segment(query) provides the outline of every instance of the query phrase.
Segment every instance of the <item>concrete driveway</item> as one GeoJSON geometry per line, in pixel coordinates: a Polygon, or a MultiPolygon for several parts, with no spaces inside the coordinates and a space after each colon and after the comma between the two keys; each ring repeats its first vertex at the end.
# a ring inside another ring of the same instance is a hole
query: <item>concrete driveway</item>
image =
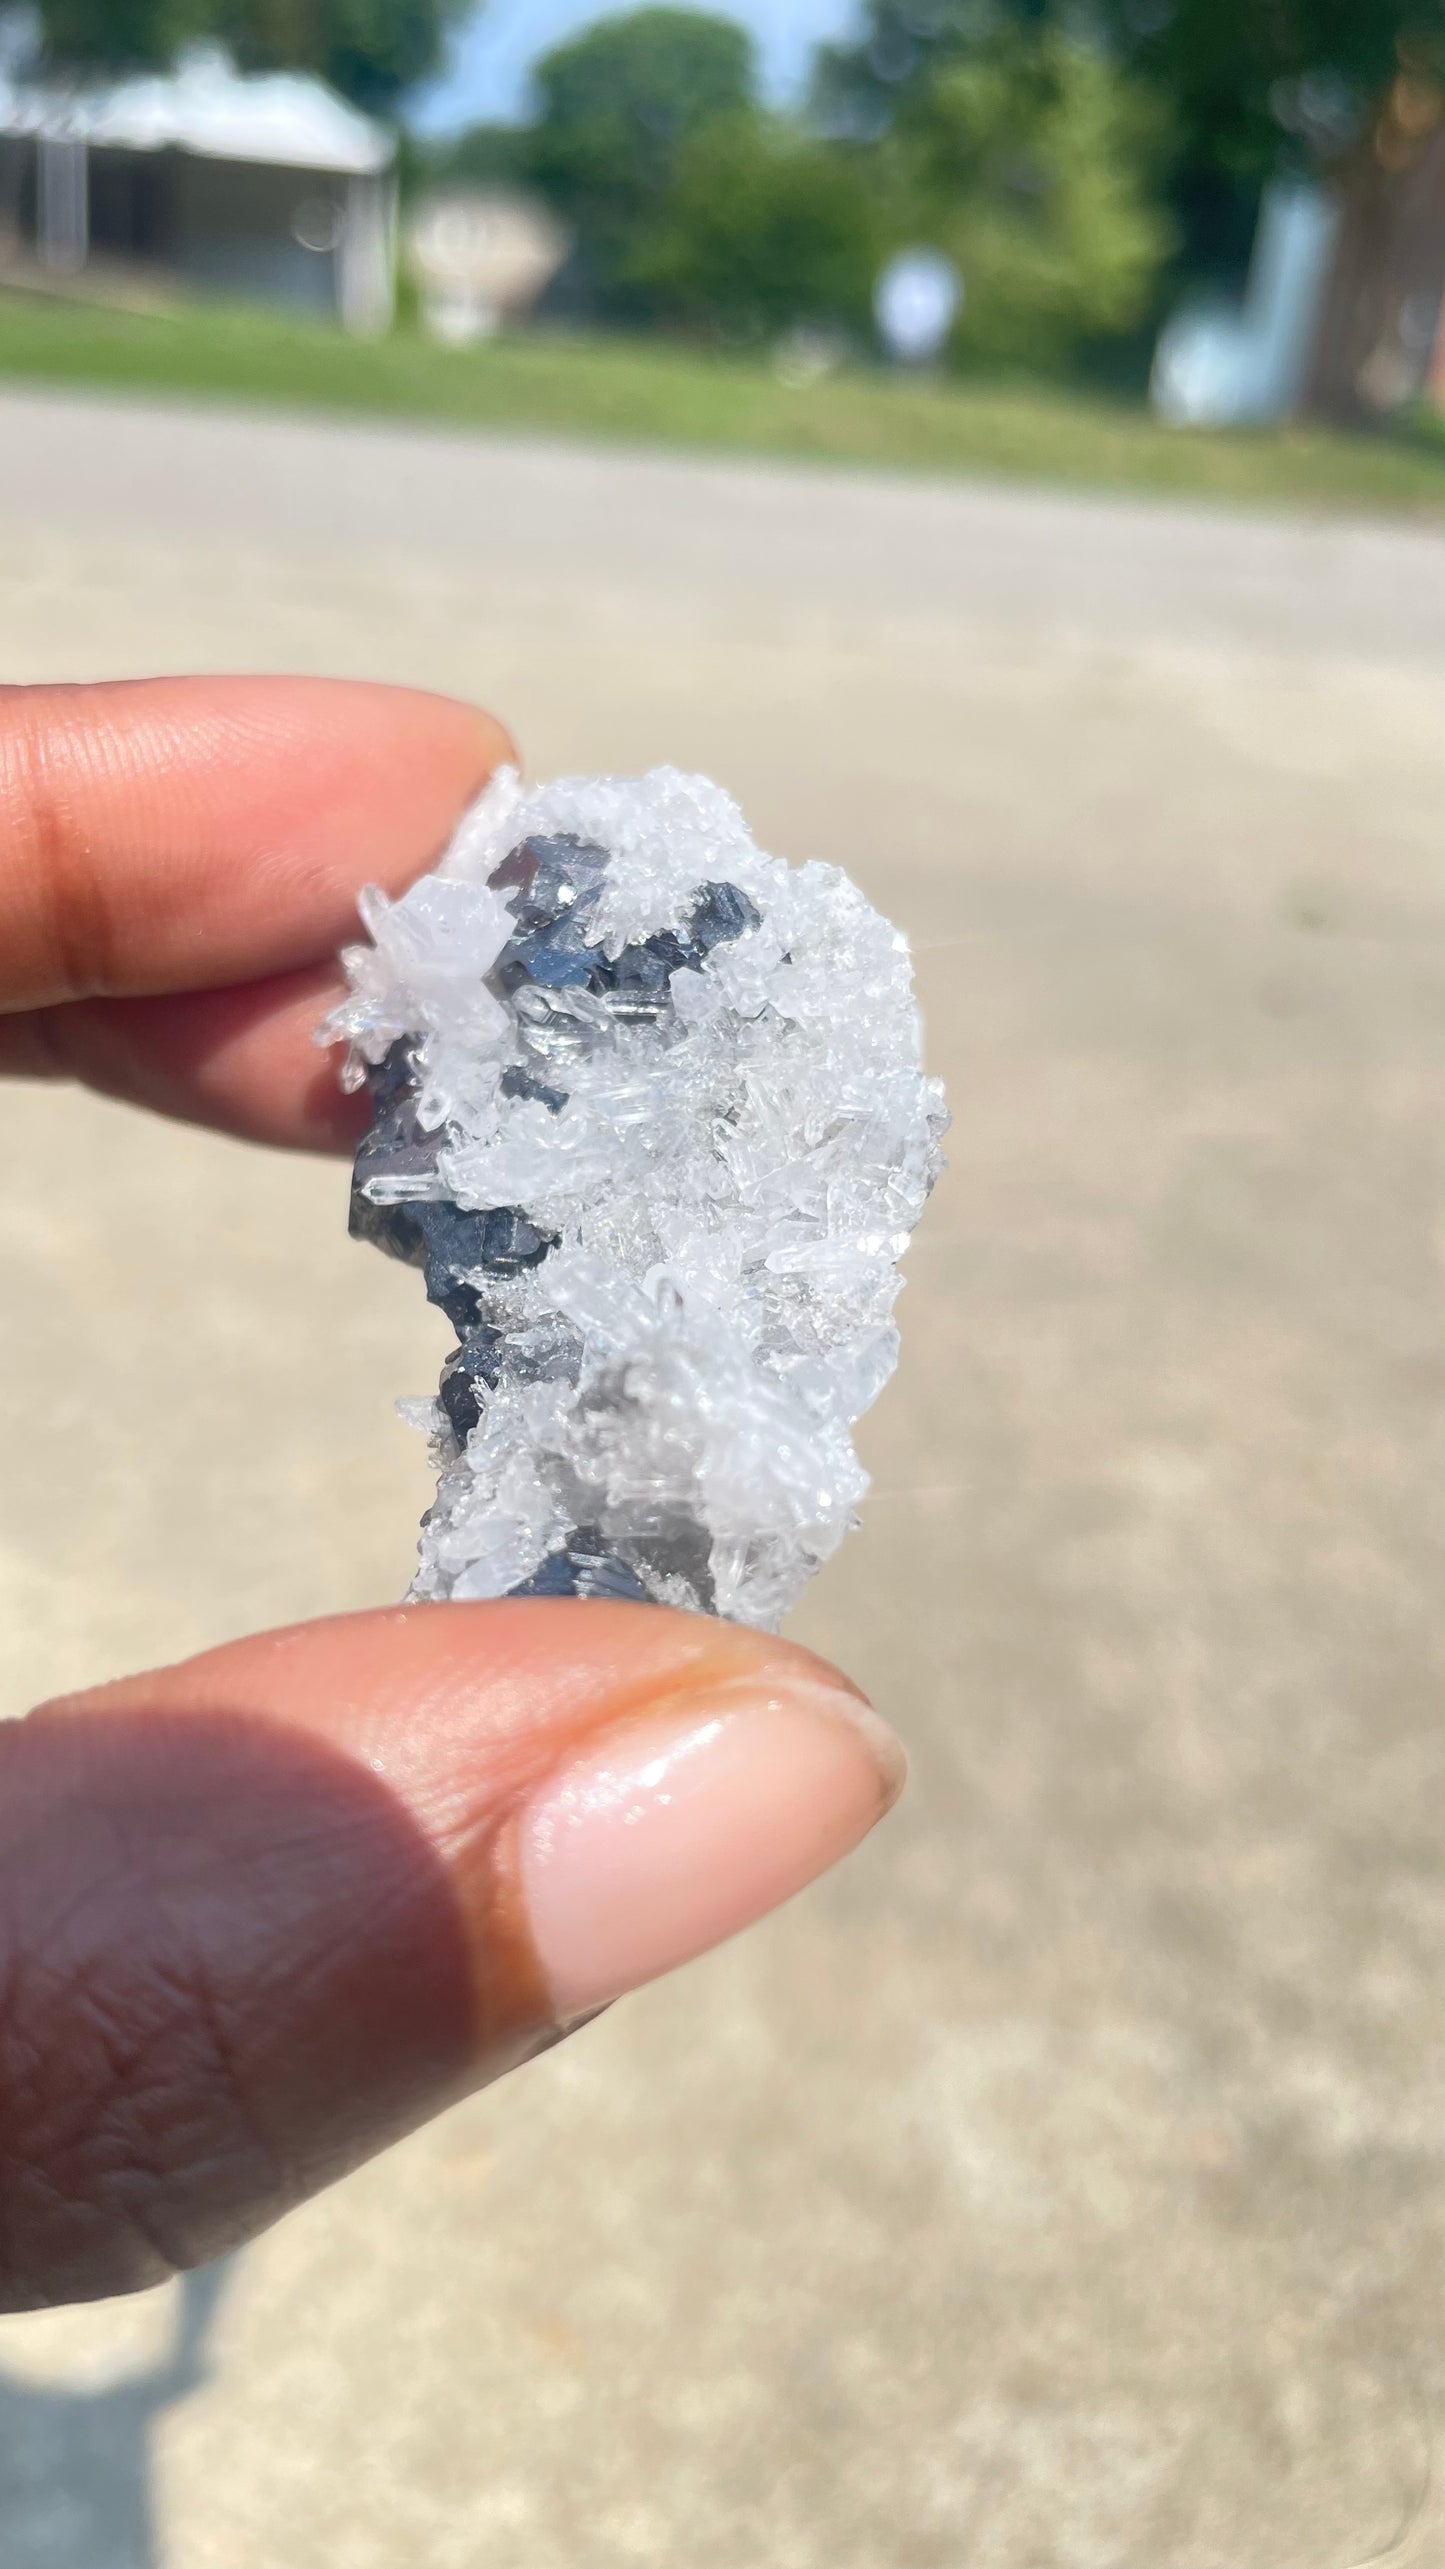
{"type": "MultiPolygon", "coordinates": [[[[178,2323],[173,2296],[0,2324],[0,2569],[1317,2569],[1439,2562],[1441,2153],[1441,1059],[1445,1006],[1445,543],[1436,535],[9,395],[0,402],[0,677],[234,667],[362,672],[476,692],[512,719],[536,771],[678,760],[724,778],[778,851],[838,858],[909,928],[955,1122],[951,1170],[912,1258],[902,1375],[870,1424],[867,1528],[820,1582],[796,1628],[873,1690],[915,1751],[911,1796],[858,1860],[757,1933],[641,1997],[284,2224],[178,2323]]],[[[411,1277],[347,1245],[342,1171],[263,1158],[68,1095],[28,1092],[10,1106],[0,1227],[8,1289],[0,1546],[8,1704],[265,1622],[390,1598],[404,1585],[426,1472],[388,1404],[434,1379],[438,1343],[411,1277]]]]}

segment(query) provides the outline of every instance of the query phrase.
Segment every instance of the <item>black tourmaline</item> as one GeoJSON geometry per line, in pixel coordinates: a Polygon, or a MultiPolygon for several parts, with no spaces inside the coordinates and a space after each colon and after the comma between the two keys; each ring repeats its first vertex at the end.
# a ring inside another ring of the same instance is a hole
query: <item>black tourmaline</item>
{"type": "MultiPolygon", "coordinates": [[[[503,1316],[506,1283],[543,1262],[557,1238],[516,1206],[473,1211],[432,1192],[445,1132],[423,1129],[416,1118],[417,1068],[413,1043],[402,1038],[367,1073],[374,1120],[356,1155],[350,1210],[350,1234],[423,1271],[428,1298],[450,1318],[460,1341],[443,1368],[438,1398],[455,1444],[462,1449],[500,1380],[576,1379],[583,1350],[574,1332],[560,1320],[515,1330],[503,1316]],[[401,1201],[376,1202],[366,1189],[375,1180],[409,1189],[401,1201]]],[[[758,924],[760,915],[745,893],[729,883],[704,883],[681,931],[662,930],[610,957],[589,937],[609,860],[606,849],[570,834],[534,834],[512,851],[491,878],[494,888],[514,891],[515,930],[488,979],[495,996],[515,1002],[530,986],[546,1026],[546,992],[587,991],[624,1023],[656,1023],[669,1012],[672,974],[702,968],[710,951],[758,924]]],[[[515,1594],[644,1599],[648,1593],[634,1570],[608,1547],[596,1526],[577,1526],[515,1594]]],[[[524,1060],[502,1071],[501,1094],[563,1113],[567,1091],[524,1060]]],[[[670,1556],[658,1568],[686,1570],[704,1605],[712,1595],[705,1550],[675,1534],[659,1548],[670,1556]]],[[[547,1043],[549,1069],[560,1067],[555,1055],[581,1031],[563,1026],[556,1042],[547,1043]]]]}

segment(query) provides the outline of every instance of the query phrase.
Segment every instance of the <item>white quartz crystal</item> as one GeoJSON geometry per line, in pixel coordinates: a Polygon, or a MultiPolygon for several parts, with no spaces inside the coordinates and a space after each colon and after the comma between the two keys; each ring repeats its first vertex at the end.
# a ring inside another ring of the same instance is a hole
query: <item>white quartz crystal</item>
{"type": "Polygon", "coordinates": [[[504,770],[465,819],[438,868],[395,902],[372,890],[361,905],[372,943],[345,954],[351,993],[321,1034],[351,1044],[351,1079],[370,1078],[377,1118],[358,1159],[353,1229],[417,1264],[460,1335],[437,1402],[406,1405],[432,1433],[441,1477],[412,1594],[425,1598],[571,1593],[648,1596],[775,1628],[852,1522],[867,1485],[850,1432],[895,1365],[897,1262],[937,1174],[946,1117],[939,1084],[924,1077],[907,942],[832,865],[793,867],[758,851],[734,802],[710,781],[663,768],[641,778],[569,778],[529,790],[504,770]]]}

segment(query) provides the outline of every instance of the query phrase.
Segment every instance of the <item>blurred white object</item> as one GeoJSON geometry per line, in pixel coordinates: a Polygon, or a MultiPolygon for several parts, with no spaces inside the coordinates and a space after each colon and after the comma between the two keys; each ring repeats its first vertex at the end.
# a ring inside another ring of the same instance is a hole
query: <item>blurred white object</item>
{"type": "Polygon", "coordinates": [[[39,138],[36,167],[36,235],[40,263],[58,274],[77,274],[83,267],[87,258],[89,222],[88,155],[84,143],[68,136],[47,135],[39,138]]]}
{"type": "Polygon", "coordinates": [[[1159,336],[1151,373],[1150,394],[1155,413],[1168,424],[1185,427],[1264,425],[1288,415],[1300,398],[1321,309],[1340,218],[1339,202],[1323,188],[1293,178],[1272,183],[1264,192],[1243,305],[1193,304],[1173,316],[1159,336]]]}
{"type": "Polygon", "coordinates": [[[791,389],[804,389],[836,372],[846,359],[849,344],[842,332],[815,324],[794,325],[779,338],[774,350],[774,370],[780,380],[791,389]]]}
{"type": "Polygon", "coordinates": [[[464,345],[493,334],[503,318],[527,311],[562,264],[570,245],[568,235],[543,206],[511,190],[454,189],[429,195],[420,202],[406,231],[406,258],[421,290],[426,327],[449,345],[464,345]]]}
{"type": "Polygon", "coordinates": [[[901,363],[926,363],[939,356],[965,298],[962,278],[953,262],[937,249],[921,246],[902,249],[889,260],[878,277],[874,295],[874,317],[888,353],[901,363]]]}

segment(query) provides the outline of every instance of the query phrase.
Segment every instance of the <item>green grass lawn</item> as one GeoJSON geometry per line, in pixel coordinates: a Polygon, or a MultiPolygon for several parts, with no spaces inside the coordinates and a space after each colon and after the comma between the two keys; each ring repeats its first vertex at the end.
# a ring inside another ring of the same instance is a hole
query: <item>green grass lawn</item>
{"type": "Polygon", "coordinates": [[[1096,487],[1135,488],[1237,501],[1401,510],[1445,516],[1445,440],[1430,433],[1352,436],[1306,425],[1265,433],[1178,433],[1159,428],[1144,409],[1071,391],[892,379],[858,370],[792,389],[762,361],[643,343],[548,335],[514,336],[465,351],[445,351],[406,329],[377,344],[235,308],[195,306],[142,315],[7,292],[0,295],[0,378],[140,389],[433,422],[456,428],[503,428],[948,473],[977,472],[1096,487]]]}

